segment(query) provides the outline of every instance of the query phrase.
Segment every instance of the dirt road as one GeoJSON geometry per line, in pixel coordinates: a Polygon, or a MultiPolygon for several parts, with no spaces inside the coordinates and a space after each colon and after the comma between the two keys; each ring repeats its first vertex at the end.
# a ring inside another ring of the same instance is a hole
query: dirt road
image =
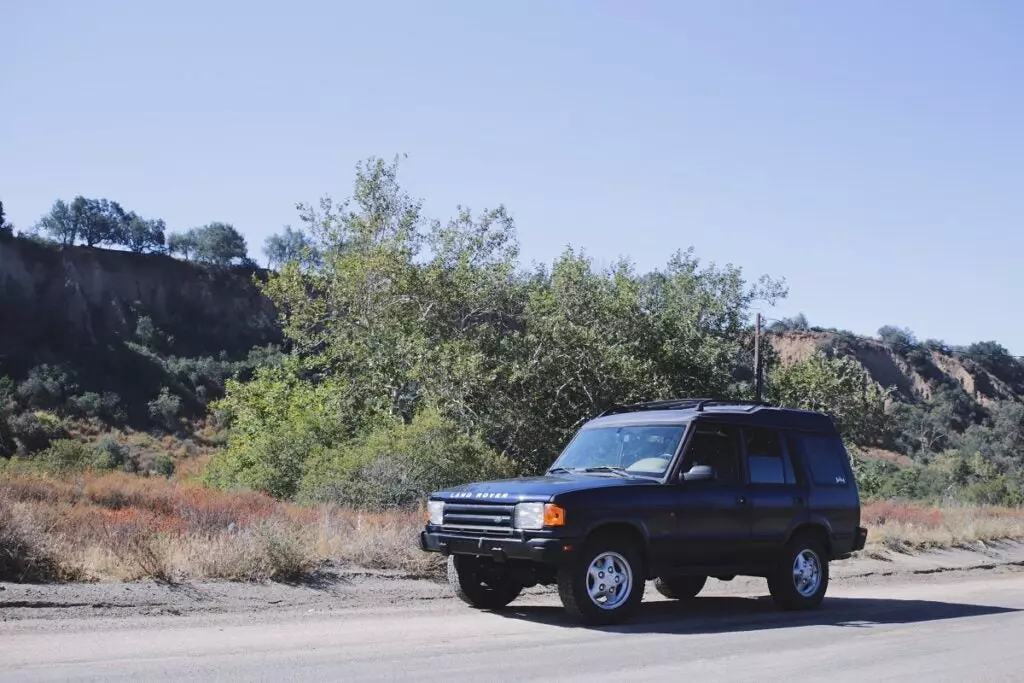
{"type": "Polygon", "coordinates": [[[616,628],[586,629],[567,622],[553,594],[540,592],[524,596],[503,614],[477,612],[429,590],[408,601],[374,606],[332,599],[274,610],[193,613],[185,616],[125,616],[18,619],[0,623],[0,679],[6,682],[54,680],[178,681],[381,680],[603,680],[778,681],[806,680],[851,681],[1020,681],[1024,673],[1024,568],[1012,566],[928,574],[838,578],[821,610],[799,614],[775,612],[760,581],[710,582],[706,595],[687,607],[662,600],[652,589],[636,622],[616,628]]]}

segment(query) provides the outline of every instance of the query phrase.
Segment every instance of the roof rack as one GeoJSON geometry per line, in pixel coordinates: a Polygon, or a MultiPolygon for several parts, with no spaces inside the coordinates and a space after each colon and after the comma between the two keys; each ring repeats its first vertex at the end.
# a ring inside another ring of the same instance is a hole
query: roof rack
{"type": "Polygon", "coordinates": [[[703,398],[678,398],[673,399],[614,406],[602,412],[598,417],[624,413],[652,410],[680,410],[693,409],[697,412],[702,412],[706,406],[747,406],[749,411],[759,407],[768,407],[770,404],[764,402],[727,399],[703,398]]]}

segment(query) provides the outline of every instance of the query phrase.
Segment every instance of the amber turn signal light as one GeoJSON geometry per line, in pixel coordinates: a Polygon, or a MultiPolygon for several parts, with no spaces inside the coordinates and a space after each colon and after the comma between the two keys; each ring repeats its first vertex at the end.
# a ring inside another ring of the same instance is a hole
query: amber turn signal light
{"type": "Polygon", "coordinates": [[[544,526],[548,527],[559,526],[563,526],[565,523],[565,510],[557,504],[549,503],[544,506],[544,526]]]}

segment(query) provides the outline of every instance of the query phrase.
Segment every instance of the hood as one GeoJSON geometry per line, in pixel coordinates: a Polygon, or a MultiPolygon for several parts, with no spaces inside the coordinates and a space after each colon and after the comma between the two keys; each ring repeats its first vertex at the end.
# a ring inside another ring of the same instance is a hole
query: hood
{"type": "Polygon", "coordinates": [[[656,484],[654,480],[638,478],[629,479],[599,474],[571,474],[568,473],[470,483],[436,492],[430,497],[435,499],[456,501],[461,499],[499,502],[548,501],[554,495],[578,490],[656,484]]]}

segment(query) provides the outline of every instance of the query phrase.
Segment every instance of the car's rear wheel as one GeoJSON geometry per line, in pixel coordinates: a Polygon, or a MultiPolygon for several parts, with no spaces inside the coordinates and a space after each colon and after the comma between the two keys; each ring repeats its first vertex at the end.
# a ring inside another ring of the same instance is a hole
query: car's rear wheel
{"type": "Polygon", "coordinates": [[[645,574],[639,549],[627,539],[611,535],[602,535],[593,539],[568,563],[560,569],[558,579],[559,595],[566,610],[575,619],[587,625],[609,625],[623,622],[634,613],[642,601],[645,584],[645,574]]]}
{"type": "Polygon", "coordinates": [[[655,581],[655,588],[666,598],[677,600],[689,600],[694,598],[705,586],[708,576],[688,575],[686,576],[666,576],[658,577],[655,581]]]}
{"type": "Polygon", "coordinates": [[[769,590],[774,601],[779,608],[787,610],[811,609],[820,605],[827,590],[829,579],[829,566],[827,553],[824,545],[814,534],[801,534],[790,542],[782,554],[772,575],[768,577],[769,590]]]}
{"type": "Polygon", "coordinates": [[[523,587],[511,578],[506,572],[485,560],[473,556],[453,555],[448,558],[447,574],[449,583],[457,596],[466,603],[476,608],[495,610],[505,607],[519,596],[523,587]]]}

